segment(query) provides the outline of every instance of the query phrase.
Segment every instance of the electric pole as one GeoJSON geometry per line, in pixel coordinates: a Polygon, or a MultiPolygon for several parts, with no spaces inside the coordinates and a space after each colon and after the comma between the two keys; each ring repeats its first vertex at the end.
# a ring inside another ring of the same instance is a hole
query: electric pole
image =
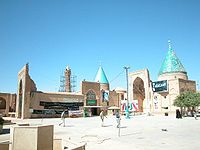
{"type": "Polygon", "coordinates": [[[128,84],[129,86],[128,81],[128,69],[130,69],[130,67],[124,66],[124,68],[126,72],[126,76],[127,88],[127,104],[125,112],[126,112],[126,118],[129,119],[130,118],[129,115],[129,92],[128,94],[129,89],[128,86],[129,88],[128,84]]]}

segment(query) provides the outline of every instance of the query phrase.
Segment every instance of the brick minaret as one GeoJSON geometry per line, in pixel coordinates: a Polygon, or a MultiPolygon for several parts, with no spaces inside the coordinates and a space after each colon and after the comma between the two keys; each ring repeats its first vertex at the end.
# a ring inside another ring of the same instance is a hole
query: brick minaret
{"type": "Polygon", "coordinates": [[[71,74],[71,70],[69,66],[67,66],[65,71],[66,85],[65,86],[66,92],[71,92],[71,80],[70,82],[71,74]]]}

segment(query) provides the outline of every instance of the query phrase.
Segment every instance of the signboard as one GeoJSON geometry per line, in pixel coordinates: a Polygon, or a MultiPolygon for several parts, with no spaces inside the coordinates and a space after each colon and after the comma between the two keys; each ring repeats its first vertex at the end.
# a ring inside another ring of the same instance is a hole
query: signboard
{"type": "Polygon", "coordinates": [[[68,102],[70,103],[64,102],[50,102],[40,101],[40,106],[44,106],[44,109],[67,109],[74,110],[78,110],[80,106],[84,106],[84,103],[82,102],[68,102]]]}
{"type": "Polygon", "coordinates": [[[138,111],[139,110],[138,107],[138,100],[133,100],[133,102],[131,102],[130,106],[130,110],[133,111],[138,111]]]}
{"type": "Polygon", "coordinates": [[[29,110],[30,113],[33,113],[33,109],[31,107],[29,110]]]}
{"type": "Polygon", "coordinates": [[[104,91],[102,92],[103,102],[108,102],[109,100],[109,91],[104,91]]]}
{"type": "Polygon", "coordinates": [[[83,116],[83,110],[79,110],[73,111],[69,110],[71,111],[68,111],[69,117],[79,117],[83,116]]]}
{"type": "Polygon", "coordinates": [[[97,101],[95,100],[87,100],[86,103],[87,101],[87,105],[94,106],[96,105],[97,101]]]}
{"type": "MultiPolygon", "coordinates": [[[[133,101],[129,102],[129,111],[138,111],[139,110],[138,105],[138,100],[131,100],[133,101]]],[[[121,101],[121,110],[124,111],[126,110],[127,105],[127,101],[125,100],[123,101],[121,101]]]]}
{"type": "Polygon", "coordinates": [[[167,80],[162,80],[164,81],[160,81],[152,82],[152,86],[153,92],[164,92],[168,90],[167,84],[167,80]]]}

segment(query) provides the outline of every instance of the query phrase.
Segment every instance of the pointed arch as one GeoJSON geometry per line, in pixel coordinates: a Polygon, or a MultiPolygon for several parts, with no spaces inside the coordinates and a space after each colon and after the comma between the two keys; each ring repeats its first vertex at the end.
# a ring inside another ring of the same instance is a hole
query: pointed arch
{"type": "Polygon", "coordinates": [[[86,94],[86,99],[89,100],[96,100],[96,95],[94,91],[93,90],[89,90],[86,94]]]}
{"type": "Polygon", "coordinates": [[[0,109],[6,109],[6,100],[4,98],[0,97],[0,109]]]}
{"type": "Polygon", "coordinates": [[[145,98],[145,91],[144,82],[140,77],[136,77],[134,81],[133,82],[133,98],[134,100],[138,100],[138,105],[139,111],[143,111],[143,102],[145,98]]]}
{"type": "Polygon", "coordinates": [[[86,94],[86,105],[93,106],[97,105],[96,93],[92,90],[90,89],[86,94]]]}
{"type": "Polygon", "coordinates": [[[19,101],[18,106],[19,104],[18,111],[18,117],[21,118],[22,112],[22,103],[23,91],[23,87],[22,80],[21,78],[19,85],[19,101]]]}

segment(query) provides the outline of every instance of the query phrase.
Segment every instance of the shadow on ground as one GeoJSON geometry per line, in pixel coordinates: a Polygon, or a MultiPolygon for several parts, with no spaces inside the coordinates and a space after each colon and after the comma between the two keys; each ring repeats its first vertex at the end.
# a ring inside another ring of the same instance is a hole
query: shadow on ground
{"type": "Polygon", "coordinates": [[[109,127],[114,125],[104,125],[101,127],[109,127]]]}
{"type": "Polygon", "coordinates": [[[139,134],[143,133],[141,132],[135,132],[135,133],[123,134],[120,136],[129,136],[139,134]]]}
{"type": "Polygon", "coordinates": [[[121,128],[127,128],[127,126],[120,126],[122,127],[118,127],[121,128]]]}

